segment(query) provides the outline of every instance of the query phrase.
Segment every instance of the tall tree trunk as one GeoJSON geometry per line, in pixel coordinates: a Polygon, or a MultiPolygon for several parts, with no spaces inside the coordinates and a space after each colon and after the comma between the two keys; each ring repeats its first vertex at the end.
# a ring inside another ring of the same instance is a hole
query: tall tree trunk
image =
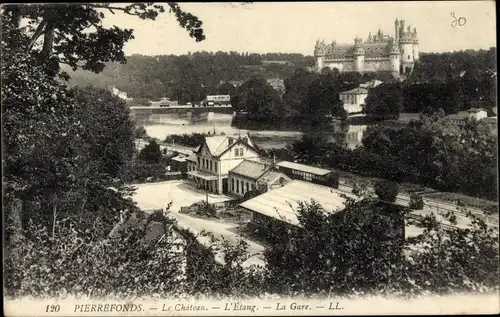
{"type": "Polygon", "coordinates": [[[43,48],[41,54],[41,58],[44,60],[48,59],[52,53],[53,44],[54,40],[54,36],[55,26],[54,22],[53,22],[48,21],[47,24],[45,28],[44,39],[43,48]]]}
{"type": "Polygon", "coordinates": [[[23,235],[22,231],[23,227],[22,223],[23,213],[23,205],[22,200],[16,198],[12,200],[12,201],[8,207],[9,211],[8,217],[11,219],[5,219],[10,222],[12,227],[11,236],[9,237],[10,243],[15,244],[19,242],[22,239],[23,235]]]}
{"type": "Polygon", "coordinates": [[[38,39],[43,33],[44,31],[45,26],[47,25],[47,21],[45,20],[43,20],[38,26],[33,35],[28,46],[28,52],[31,51],[31,50],[38,39]]]}

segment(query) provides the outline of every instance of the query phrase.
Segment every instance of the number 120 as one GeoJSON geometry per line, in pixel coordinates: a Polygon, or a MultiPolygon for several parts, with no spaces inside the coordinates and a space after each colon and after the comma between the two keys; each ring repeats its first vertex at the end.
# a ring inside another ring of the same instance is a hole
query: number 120
{"type": "Polygon", "coordinates": [[[60,308],[60,305],[47,305],[46,308],[46,312],[59,312],[60,308]]]}

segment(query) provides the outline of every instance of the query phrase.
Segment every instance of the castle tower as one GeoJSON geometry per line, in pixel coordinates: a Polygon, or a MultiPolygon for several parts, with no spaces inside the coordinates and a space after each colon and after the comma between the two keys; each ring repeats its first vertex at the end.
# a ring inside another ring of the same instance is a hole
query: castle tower
{"type": "Polygon", "coordinates": [[[399,40],[399,22],[397,18],[395,21],[395,40],[397,44],[399,40]]]}
{"type": "Polygon", "coordinates": [[[316,59],[316,71],[320,72],[321,70],[324,66],[324,61],[326,53],[326,46],[323,40],[321,42],[318,40],[317,40],[314,51],[314,55],[316,59]]]}
{"type": "Polygon", "coordinates": [[[414,42],[411,30],[404,31],[405,22],[403,19],[400,24],[399,44],[399,48],[401,52],[401,64],[403,67],[403,73],[409,72],[407,70],[413,68],[414,61],[413,56],[414,56],[413,51],[413,42],[414,42]]]}
{"type": "Polygon", "coordinates": [[[417,61],[419,58],[418,44],[419,44],[417,32],[416,28],[414,28],[413,31],[412,35],[413,37],[413,53],[414,61],[417,61]]]}
{"type": "Polygon", "coordinates": [[[400,74],[400,70],[401,62],[400,58],[401,56],[401,51],[400,53],[398,42],[394,40],[391,44],[389,51],[390,61],[391,72],[394,77],[398,78],[400,74]]]}
{"type": "Polygon", "coordinates": [[[357,37],[355,39],[354,51],[353,56],[354,54],[354,69],[356,72],[363,73],[364,71],[364,58],[365,52],[363,46],[362,39],[361,39],[357,37]]]}

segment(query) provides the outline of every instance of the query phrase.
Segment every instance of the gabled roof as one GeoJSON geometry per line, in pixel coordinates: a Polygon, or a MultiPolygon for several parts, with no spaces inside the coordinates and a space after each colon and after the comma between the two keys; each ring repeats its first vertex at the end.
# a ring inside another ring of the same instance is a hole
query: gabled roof
{"type": "Polygon", "coordinates": [[[196,162],[197,162],[197,157],[195,153],[193,153],[189,155],[186,159],[187,161],[196,162]]]}
{"type": "Polygon", "coordinates": [[[281,187],[267,192],[240,204],[240,206],[249,210],[298,226],[299,224],[296,212],[298,206],[298,202],[305,202],[309,203],[313,200],[318,203],[328,212],[334,212],[343,209],[345,199],[341,195],[345,195],[349,197],[355,198],[352,194],[344,193],[332,188],[307,182],[294,180],[281,187]]]}
{"type": "MultiPolygon", "coordinates": [[[[230,149],[237,144],[244,144],[249,147],[255,151],[257,151],[254,146],[252,141],[248,135],[238,135],[234,136],[213,136],[205,138],[205,143],[209,151],[212,156],[219,157],[230,149]],[[248,141],[247,143],[244,141],[245,137],[248,141]],[[232,138],[232,144],[230,141],[232,138]]],[[[199,152],[204,147],[202,146],[196,151],[199,152]]]]}
{"type": "Polygon", "coordinates": [[[270,184],[270,183],[274,183],[277,180],[281,178],[283,178],[287,180],[287,181],[291,181],[291,179],[286,175],[285,174],[278,171],[272,170],[274,169],[270,169],[264,173],[259,179],[259,181],[270,184]]]}
{"type": "Polygon", "coordinates": [[[322,176],[327,174],[331,172],[330,170],[320,168],[302,164],[286,161],[282,161],[277,164],[278,167],[281,167],[300,171],[316,175],[322,176]]]}
{"type": "Polygon", "coordinates": [[[260,178],[270,167],[269,165],[262,163],[254,161],[248,160],[244,160],[234,168],[228,172],[236,174],[255,180],[256,180],[260,178]]]}
{"type": "Polygon", "coordinates": [[[469,110],[465,110],[468,112],[475,113],[482,111],[486,111],[485,109],[481,108],[470,108],[469,110]]]}
{"type": "Polygon", "coordinates": [[[178,156],[172,158],[172,160],[179,162],[181,162],[181,163],[186,161],[186,156],[182,155],[178,155],[178,156]]]}
{"type": "Polygon", "coordinates": [[[339,94],[368,94],[368,90],[366,88],[362,88],[358,87],[359,88],[354,88],[354,89],[342,92],[339,94]]]}

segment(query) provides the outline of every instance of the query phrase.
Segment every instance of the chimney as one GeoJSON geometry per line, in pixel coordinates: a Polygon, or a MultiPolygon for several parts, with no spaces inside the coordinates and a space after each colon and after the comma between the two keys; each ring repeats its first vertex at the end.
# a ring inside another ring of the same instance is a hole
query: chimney
{"type": "Polygon", "coordinates": [[[229,146],[233,144],[234,140],[233,137],[228,137],[228,140],[229,146]]]}
{"type": "Polygon", "coordinates": [[[248,137],[246,136],[242,138],[243,142],[247,144],[249,143],[248,137]]]}

